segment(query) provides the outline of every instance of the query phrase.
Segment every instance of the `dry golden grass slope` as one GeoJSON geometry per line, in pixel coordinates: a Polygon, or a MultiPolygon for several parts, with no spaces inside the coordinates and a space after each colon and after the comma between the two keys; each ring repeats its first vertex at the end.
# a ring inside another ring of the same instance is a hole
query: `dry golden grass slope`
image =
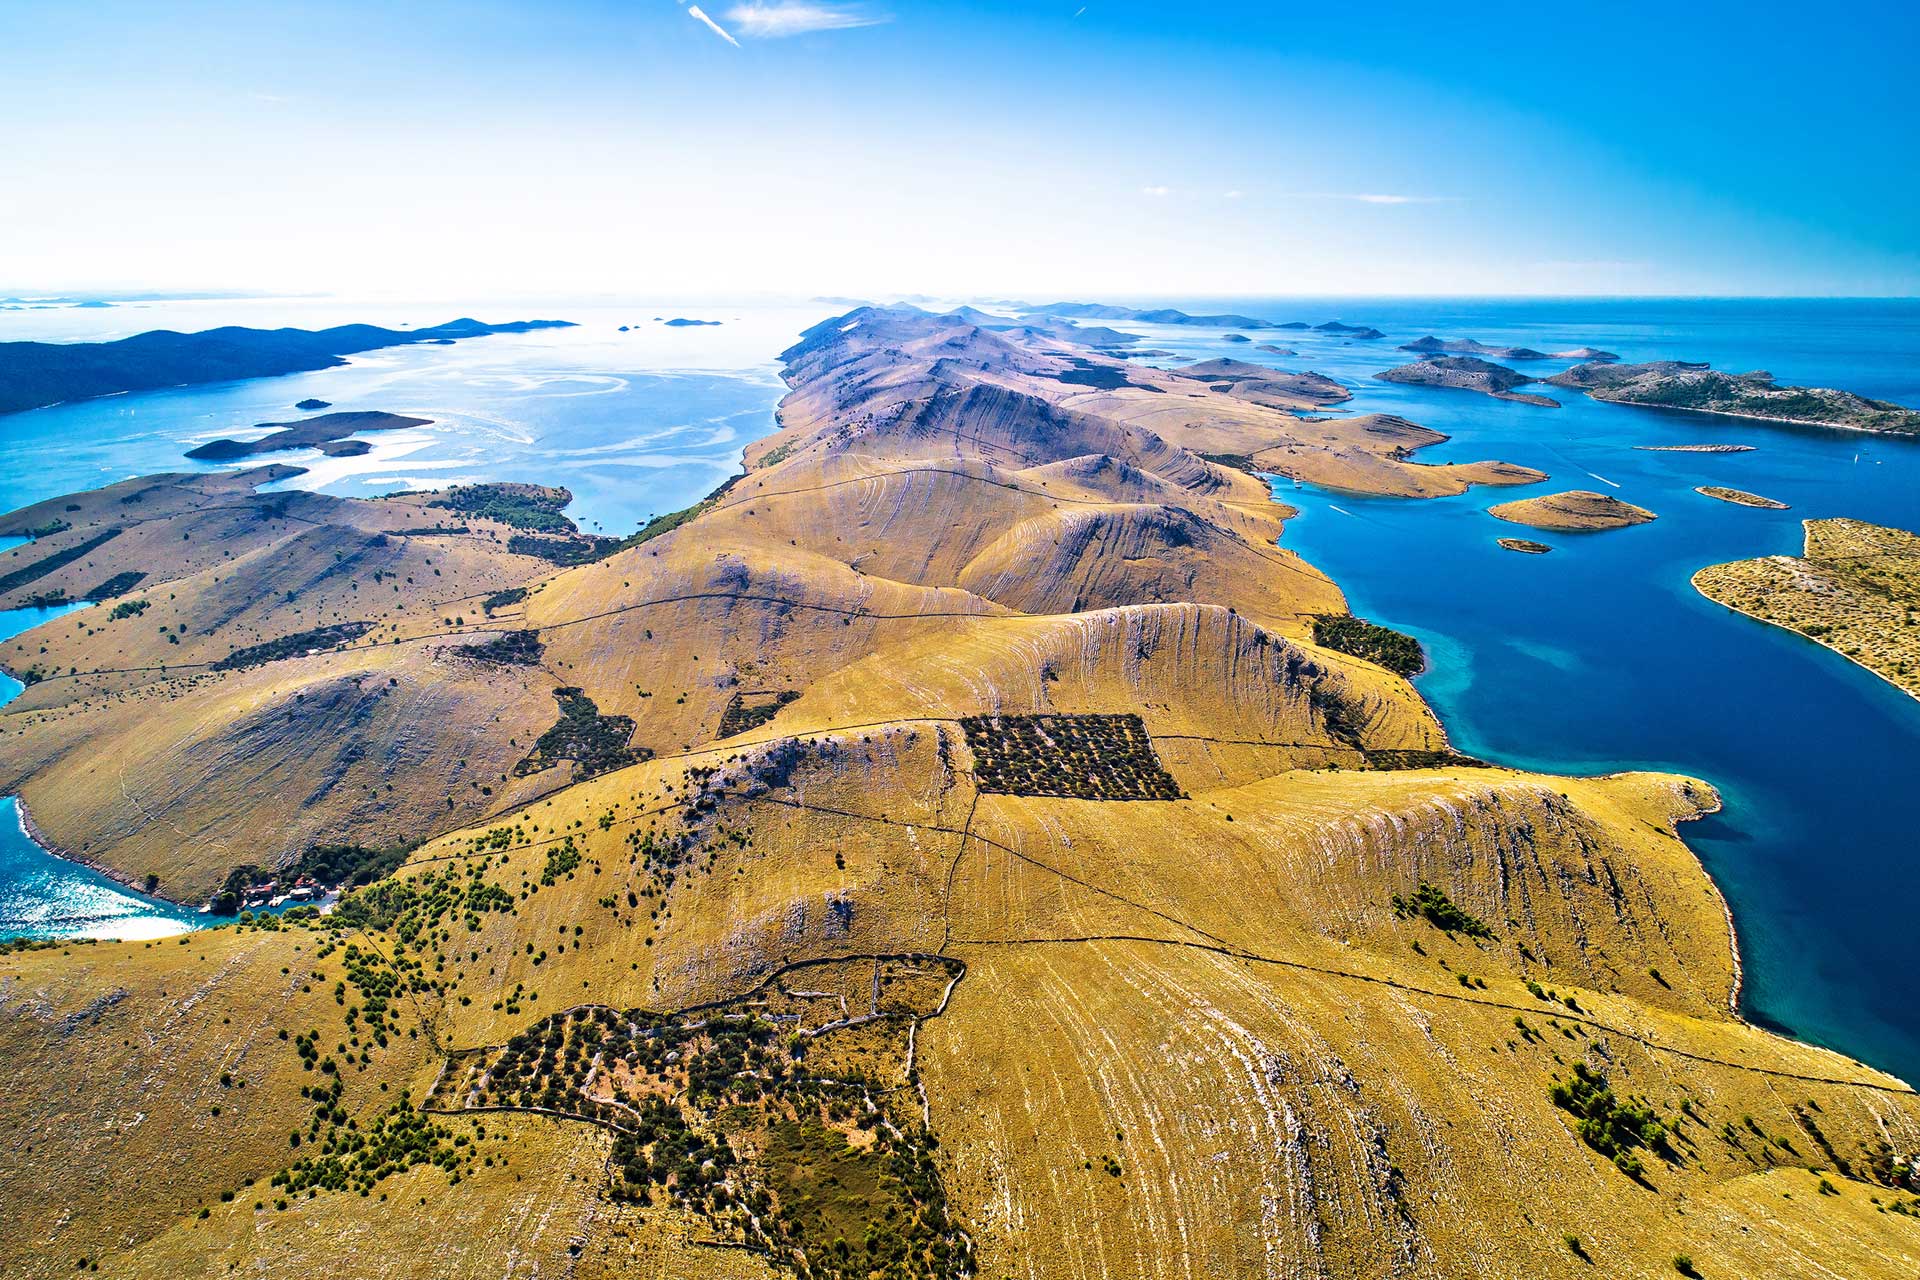
{"type": "MultiPolygon", "coordinates": [[[[791,352],[778,434],[749,449],[748,472],[675,527],[570,569],[512,554],[502,527],[404,541],[401,586],[348,570],[309,586],[297,624],[267,606],[280,581],[234,564],[265,548],[389,533],[430,499],[308,504],[313,526],[241,520],[232,552],[156,570],[147,613],[107,623],[90,609],[23,639],[48,676],[0,716],[0,773],[57,841],[126,872],[197,890],[236,858],[379,834],[426,838],[402,869],[316,921],[1,955],[0,1241],[10,1276],[236,1274],[930,1277],[1667,1277],[1682,1256],[1703,1276],[1911,1276],[1920,1253],[1919,1201],[1901,1184],[1920,1146],[1920,1103],[1902,1081],[1746,1024],[1731,1009],[1738,969],[1722,900],[1677,833],[1720,801],[1706,783],[1668,775],[1544,778],[1460,758],[1404,678],[1312,642],[1314,616],[1345,610],[1336,586],[1276,543],[1287,511],[1229,457],[1398,494],[1454,492],[1474,476],[1409,463],[1411,423],[1295,417],[1331,394],[1312,381],[1144,370],[1040,332],[1012,337],[906,311],[860,310],[814,329],[791,352]],[[584,689],[623,755],[515,775],[566,686],[584,689]],[[230,671],[184,665],[337,620],[375,624],[345,645],[230,671]],[[532,660],[503,665],[462,651],[511,630],[536,633],[532,660]],[[148,637],[160,620],[186,630],[176,656],[148,637]],[[524,585],[489,618],[478,596],[524,585]]],[[[183,508],[254,501],[248,480],[155,482],[183,508]]]]}

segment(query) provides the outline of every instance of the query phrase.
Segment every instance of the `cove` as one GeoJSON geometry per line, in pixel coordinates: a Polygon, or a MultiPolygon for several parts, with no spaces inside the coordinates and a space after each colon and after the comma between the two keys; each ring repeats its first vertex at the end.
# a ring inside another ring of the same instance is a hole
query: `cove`
{"type": "MultiPolygon", "coordinates": [[[[152,939],[199,928],[201,920],[196,912],[171,902],[141,894],[88,867],[50,854],[29,836],[15,796],[0,796],[0,938],[64,939],[69,938],[152,939]]],[[[57,607],[0,611],[0,641],[9,640],[42,623],[87,605],[73,604],[57,607]]],[[[18,681],[0,671],[0,707],[13,700],[24,688],[18,681]]]]}

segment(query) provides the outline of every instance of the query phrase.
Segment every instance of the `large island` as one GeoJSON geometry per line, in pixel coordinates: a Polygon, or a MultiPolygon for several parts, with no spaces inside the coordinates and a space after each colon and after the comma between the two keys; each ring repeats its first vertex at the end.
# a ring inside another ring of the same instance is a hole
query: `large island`
{"type": "Polygon", "coordinates": [[[188,334],[161,330],[103,343],[0,342],[0,414],[126,392],[318,370],[344,364],[348,355],[399,345],[440,343],[501,333],[516,333],[571,325],[566,321],[538,320],[491,324],[465,318],[423,329],[397,330],[359,324],[314,331],[291,328],[271,330],[229,327],[188,334]]]}
{"type": "Polygon", "coordinates": [[[3,522],[49,532],[0,556],[0,606],[139,573],[120,603],[69,613],[6,644],[0,662],[34,682],[0,713],[0,791],[20,796],[45,842],[184,901],[309,871],[353,885],[330,916],[301,910],[166,941],[14,950],[0,956],[1,1257],[21,1276],[546,1274],[754,1277],[1663,1276],[1685,1255],[1709,1275],[1901,1275],[1920,1240],[1903,1180],[1920,1140],[1920,1102],[1900,1080],[1741,1020],[1726,908],[1678,831],[1720,803],[1707,782],[1668,773],[1551,777],[1463,757],[1408,677],[1428,661],[1413,639],[1353,617],[1339,586],[1286,547],[1289,510],[1250,469],[1416,499],[1519,478],[1499,462],[1430,468],[1413,455],[1442,437],[1406,420],[1315,414],[1323,387],[1146,368],[1047,332],[998,333],[956,317],[860,308],[811,328],[786,354],[777,427],[721,490],[621,541],[584,539],[556,489],[488,484],[362,500],[259,490],[285,470],[148,477],[50,500],[3,522]]]}
{"type": "Polygon", "coordinates": [[[1820,426],[1870,432],[1907,435],[1920,434],[1920,411],[1838,389],[1781,385],[1765,370],[1730,375],[1702,363],[1666,361],[1641,364],[1587,363],[1545,379],[1552,384],[1584,391],[1592,398],[1610,402],[1783,423],[1820,426]]]}

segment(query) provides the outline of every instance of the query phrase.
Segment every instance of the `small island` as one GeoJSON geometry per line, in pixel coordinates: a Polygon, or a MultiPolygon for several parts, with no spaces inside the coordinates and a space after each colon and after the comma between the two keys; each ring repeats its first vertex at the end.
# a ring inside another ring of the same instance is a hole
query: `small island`
{"type": "Polygon", "coordinates": [[[1385,337],[1384,333],[1376,328],[1349,325],[1339,321],[1329,321],[1312,327],[1317,331],[1358,340],[1377,340],[1385,337]]]}
{"type": "Polygon", "coordinates": [[[724,322],[709,320],[692,319],[681,317],[677,317],[663,322],[667,327],[717,327],[724,322]]]}
{"type": "Polygon", "coordinates": [[[1272,344],[1263,343],[1257,345],[1254,349],[1278,356],[1288,357],[1298,355],[1296,350],[1272,344]]]}
{"type": "Polygon", "coordinates": [[[314,412],[331,408],[331,403],[317,398],[309,398],[298,402],[293,406],[298,410],[305,412],[314,412]]]}
{"type": "Polygon", "coordinates": [[[1723,486],[1697,486],[1694,492],[1728,503],[1756,508],[1775,510],[1790,510],[1789,504],[1741,490],[1723,486]]]}
{"type": "Polygon", "coordinates": [[[1513,501],[1489,508],[1488,513],[1498,519],[1550,531],[1571,532],[1601,531],[1648,523],[1658,518],[1653,512],[1610,496],[1589,491],[1575,490],[1552,495],[1513,501]]]}
{"type": "Polygon", "coordinates": [[[1920,435],[1920,411],[1836,389],[1778,385],[1769,371],[1726,374],[1699,362],[1664,361],[1630,365],[1586,363],[1545,380],[1552,384],[1584,391],[1592,398],[1610,402],[1758,420],[1887,434],[1920,435]]]}
{"type": "Polygon", "coordinates": [[[1805,520],[1802,556],[1773,556],[1709,566],[1693,574],[1692,583],[1702,595],[1756,620],[1797,632],[1859,664],[1915,697],[1920,697],[1920,630],[1909,622],[1920,606],[1920,537],[1908,531],[1850,519],[1805,520]]]}
{"type": "Polygon", "coordinates": [[[1481,356],[1497,360],[1576,360],[1606,362],[1619,360],[1618,355],[1589,346],[1556,352],[1544,352],[1525,347],[1487,345],[1473,339],[1442,340],[1435,336],[1429,335],[1402,345],[1397,349],[1428,355],[1448,354],[1481,356]]]}
{"type": "Polygon", "coordinates": [[[261,423],[258,427],[271,433],[252,442],[221,438],[187,451],[185,456],[200,461],[230,461],[271,453],[314,447],[330,457],[362,456],[371,450],[370,443],[345,438],[358,432],[390,430],[431,424],[432,420],[375,411],[358,411],[327,414],[293,423],[261,423]]]}
{"type": "Polygon", "coordinates": [[[1560,403],[1543,395],[1515,392],[1514,388],[1540,381],[1508,368],[1473,356],[1437,356],[1376,374],[1377,379],[1402,384],[1452,388],[1477,392],[1494,398],[1545,407],[1558,408],[1560,403]]]}
{"type": "Polygon", "coordinates": [[[1550,553],[1554,548],[1548,544],[1522,538],[1502,537],[1495,540],[1497,544],[1507,550],[1524,554],[1539,555],[1550,553]]]}
{"type": "Polygon", "coordinates": [[[1239,314],[1192,315],[1175,309],[1141,309],[1105,304],[1059,302],[1037,306],[1021,306],[1016,308],[1022,316],[1078,320],[1082,319],[1113,320],[1173,326],[1256,330],[1305,326],[1275,325],[1267,321],[1239,314]]]}

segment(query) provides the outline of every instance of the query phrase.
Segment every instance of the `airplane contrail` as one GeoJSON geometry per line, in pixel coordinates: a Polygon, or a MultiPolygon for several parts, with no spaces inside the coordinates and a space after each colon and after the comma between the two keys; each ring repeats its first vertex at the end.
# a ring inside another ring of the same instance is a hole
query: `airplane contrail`
{"type": "Polygon", "coordinates": [[[690,16],[703,23],[717,35],[735,48],[740,48],[739,42],[726,30],[716,22],[698,5],[690,5],[687,11],[690,16]]]}

